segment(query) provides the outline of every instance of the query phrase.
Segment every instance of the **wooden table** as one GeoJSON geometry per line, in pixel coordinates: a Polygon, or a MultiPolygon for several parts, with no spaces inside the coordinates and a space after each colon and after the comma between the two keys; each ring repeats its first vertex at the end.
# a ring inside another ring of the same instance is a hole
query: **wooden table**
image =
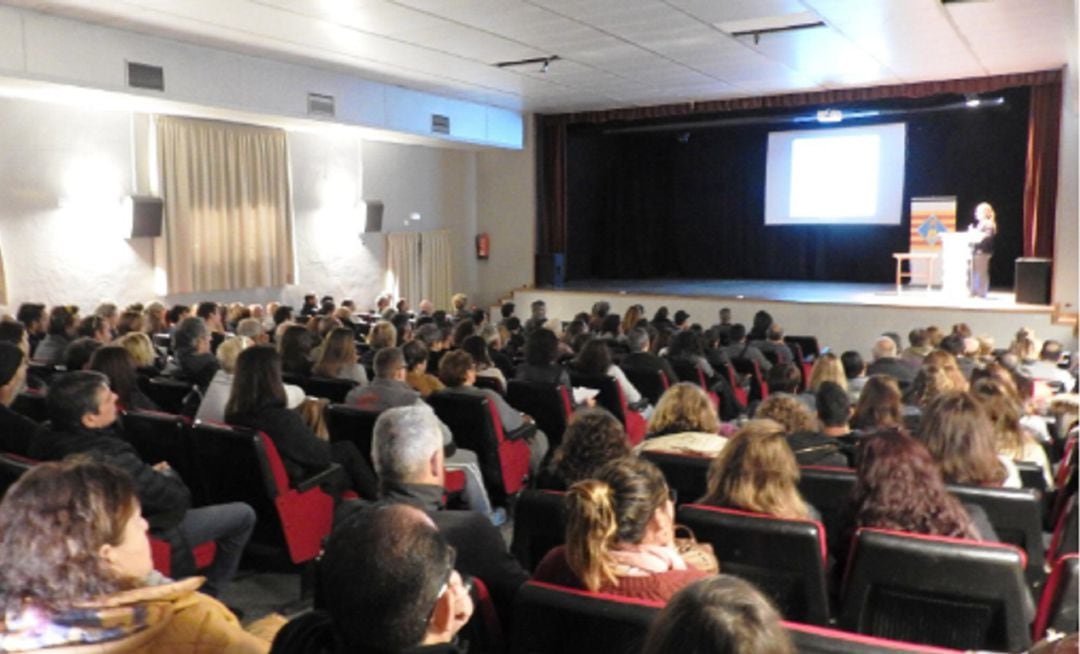
{"type": "Polygon", "coordinates": [[[893,253],[893,256],[896,260],[896,286],[898,295],[901,291],[903,278],[912,279],[913,275],[911,268],[911,263],[916,260],[928,261],[927,280],[927,291],[931,290],[934,276],[935,267],[935,263],[938,257],[936,252],[923,251],[921,252],[913,252],[893,253]],[[907,273],[903,271],[903,262],[907,261],[909,265],[907,273]]]}

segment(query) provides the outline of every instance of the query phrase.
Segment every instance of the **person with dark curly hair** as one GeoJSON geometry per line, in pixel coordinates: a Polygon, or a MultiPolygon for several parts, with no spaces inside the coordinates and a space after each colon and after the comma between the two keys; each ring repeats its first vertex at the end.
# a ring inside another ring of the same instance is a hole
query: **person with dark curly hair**
{"type": "Polygon", "coordinates": [[[175,583],[154,572],[147,530],[132,478],[119,468],[83,456],[35,466],[8,490],[0,506],[0,606],[6,617],[0,624],[0,651],[77,650],[119,652],[267,652],[270,644],[244,631],[234,615],[221,603],[197,590],[204,580],[196,576],[175,583]]]}
{"type": "Polygon", "coordinates": [[[553,454],[550,463],[537,479],[537,487],[562,491],[580,480],[591,478],[597,468],[608,462],[631,454],[623,425],[606,410],[599,408],[589,408],[575,412],[562,438],[561,444],[553,454]]]}

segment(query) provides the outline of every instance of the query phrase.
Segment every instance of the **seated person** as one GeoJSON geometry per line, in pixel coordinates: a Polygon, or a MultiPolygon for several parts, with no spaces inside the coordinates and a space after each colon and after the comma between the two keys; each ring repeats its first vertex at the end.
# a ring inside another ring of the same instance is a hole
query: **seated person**
{"type": "Polygon", "coordinates": [[[328,378],[350,380],[362,386],[368,383],[366,371],[359,363],[355,345],[355,337],[352,330],[344,327],[336,327],[327,334],[322,344],[319,358],[312,370],[312,375],[328,378]]]}
{"type": "Polygon", "coordinates": [[[806,385],[806,390],[797,396],[812,412],[816,411],[815,396],[822,383],[831,382],[840,385],[847,393],[847,380],[843,365],[839,357],[829,351],[816,358],[812,367],[809,380],[806,385]]]}
{"type": "Polygon", "coordinates": [[[783,427],[773,420],[754,419],[743,425],[709,467],[707,478],[707,491],[699,503],[726,508],[765,514],[784,519],[802,519],[821,520],[818,512],[804,501],[798,490],[799,470],[795,458],[785,440],[783,427]]]}
{"type": "Polygon", "coordinates": [[[352,489],[363,497],[374,498],[377,493],[376,479],[368,464],[351,441],[326,442],[315,435],[299,413],[287,408],[287,395],[282,381],[280,356],[270,345],[248,347],[237,357],[236,370],[229,398],[225,408],[225,419],[228,424],[251,428],[264,432],[274,444],[280,456],[291,485],[324,470],[335,462],[341,465],[347,478],[339,490],[352,489]]]}
{"type": "Polygon", "coordinates": [[[133,651],[155,653],[192,652],[267,653],[270,644],[244,631],[236,618],[223,604],[197,590],[203,581],[199,576],[173,582],[154,572],[146,524],[133,480],[118,468],[84,457],[73,457],[62,462],[38,464],[9,489],[0,506],[0,605],[7,617],[0,625],[0,651],[81,651],[95,645],[95,651],[133,651]]]}
{"type": "Polygon", "coordinates": [[[210,333],[203,319],[195,316],[185,318],[177,325],[173,335],[173,361],[168,364],[162,374],[193,383],[202,390],[206,389],[220,365],[211,350],[211,340],[210,333]]]}
{"type": "Polygon", "coordinates": [[[968,392],[952,392],[941,395],[928,406],[915,437],[924,445],[938,464],[946,483],[994,487],[1021,488],[1021,483],[1017,468],[1010,457],[998,454],[993,440],[994,428],[981,404],[968,392]]]}
{"type": "Polygon", "coordinates": [[[566,544],[551,550],[538,565],[533,576],[535,580],[591,591],[664,602],[683,587],[708,574],[688,565],[674,548],[674,505],[662,474],[652,462],[632,457],[626,457],[607,463],[597,471],[594,478],[578,482],[569,488],[566,498],[567,510],[566,544]]]}
{"type": "Polygon", "coordinates": [[[885,429],[904,426],[904,412],[901,402],[902,395],[896,380],[886,375],[875,375],[866,382],[861,393],[850,423],[853,429],[862,432],[869,432],[885,429]]]}
{"type": "Polygon", "coordinates": [[[754,415],[755,419],[769,419],[778,423],[784,428],[785,434],[791,434],[816,430],[817,421],[812,413],[793,395],[782,393],[769,395],[758,407],[754,415]]]}
{"type": "MultiPolygon", "coordinates": [[[[374,428],[372,454],[380,485],[380,499],[387,501],[408,503],[422,510],[429,515],[442,534],[457,551],[457,570],[482,579],[491,593],[496,607],[502,612],[506,626],[510,627],[509,614],[517,590],[529,576],[509,553],[500,533],[487,516],[477,511],[447,510],[443,501],[445,474],[441,434],[438,421],[430,407],[418,405],[387,410],[381,414],[374,428]]],[[[360,502],[347,502],[336,512],[335,521],[340,522],[360,506],[360,502]]]]}
{"type": "Polygon", "coordinates": [[[401,349],[406,363],[406,375],[405,382],[425,399],[432,393],[442,390],[446,387],[436,376],[428,372],[429,358],[429,349],[421,339],[415,339],[403,345],[401,349]]]}
{"type": "Polygon", "coordinates": [[[625,370],[629,369],[638,370],[658,370],[664,372],[670,386],[679,381],[678,377],[668,360],[651,352],[651,342],[648,331],[644,328],[635,327],[626,333],[626,342],[630,352],[619,362],[619,367],[625,370]]]}
{"type": "Polygon", "coordinates": [[[651,625],[642,654],[667,654],[677,652],[693,652],[697,654],[795,654],[795,649],[776,609],[766,597],[750,583],[731,575],[722,574],[695,582],[677,593],[660,612],[651,625]]]}
{"type": "Polygon", "coordinates": [[[778,323],[773,323],[766,329],[766,338],[762,340],[755,340],[751,343],[760,350],[763,354],[767,356],[771,354],[775,357],[777,364],[793,363],[793,355],[790,348],[784,343],[784,330],[778,323]]]}
{"type": "Polygon", "coordinates": [[[47,397],[50,425],[36,436],[29,450],[30,458],[41,460],[58,460],[73,454],[84,454],[122,469],[132,477],[140,506],[154,532],[168,538],[175,548],[182,541],[192,546],[214,540],[218,547],[215,559],[207,574],[206,592],[216,596],[234,577],[244,548],[251,537],[256,518],[254,510],[246,504],[239,502],[192,508],[190,491],[176,472],[165,461],[150,465],[142,461],[134,448],[116,435],[117,395],[110,390],[106,377],[99,372],[77,371],[58,376],[51,383],[47,397]],[[171,532],[176,529],[182,539],[173,539],[171,532]]]}
{"type": "MultiPolygon", "coordinates": [[[[391,408],[413,406],[426,406],[419,393],[406,384],[406,364],[402,348],[388,346],[380,349],[374,359],[375,378],[368,385],[352,389],[345,399],[345,404],[373,412],[380,412],[391,408]]],[[[463,471],[466,479],[462,499],[468,507],[489,516],[498,523],[505,521],[505,512],[493,509],[487,492],[485,488],[477,454],[471,450],[456,447],[450,429],[442,422],[438,421],[443,440],[446,466],[450,469],[463,471]]]]}
{"type": "Polygon", "coordinates": [[[55,306],[50,310],[46,335],[33,350],[33,360],[38,363],[49,365],[60,365],[64,363],[64,354],[67,347],[76,335],[76,321],[77,307],[55,306]]]}
{"type": "Polygon", "coordinates": [[[787,435],[786,439],[796,458],[799,465],[819,465],[845,467],[851,467],[855,460],[857,437],[853,437],[848,422],[852,415],[852,410],[847,392],[841,385],[830,381],[825,381],[819,384],[815,397],[819,429],[794,432],[787,435]]]}
{"type": "Polygon", "coordinates": [[[515,377],[518,380],[550,384],[561,384],[568,388],[572,386],[567,371],[560,365],[556,363],[559,350],[559,342],[555,333],[542,327],[538,327],[531,330],[527,327],[527,334],[525,346],[525,363],[518,366],[515,377]]]}
{"type": "Polygon", "coordinates": [[[118,397],[118,409],[123,412],[144,410],[149,411],[158,411],[159,407],[139,389],[135,360],[127,350],[119,345],[106,345],[96,350],[90,360],[88,368],[103,374],[108,378],[110,387],[118,397]]]}
{"type": "Polygon", "coordinates": [[[281,332],[280,338],[276,341],[277,349],[281,357],[283,373],[300,377],[310,376],[312,368],[311,354],[316,336],[304,326],[297,324],[289,324],[281,332]]]}
{"type": "Polygon", "coordinates": [[[530,450],[529,470],[531,475],[536,475],[548,451],[548,439],[542,431],[536,429],[532,418],[512,408],[501,395],[489,389],[475,387],[476,368],[471,355],[462,350],[452,350],[440,359],[439,376],[447,388],[441,392],[485,396],[498,412],[504,431],[509,439],[515,438],[514,432],[523,433],[530,450]]]}
{"type": "Polygon", "coordinates": [[[729,344],[722,349],[730,360],[744,359],[756,362],[764,375],[772,368],[772,364],[759,349],[748,341],[746,329],[744,325],[737,323],[729,329],[729,344]]]}
{"type": "Polygon", "coordinates": [[[27,358],[25,352],[17,346],[6,342],[0,342],[0,451],[26,456],[39,426],[35,421],[14,411],[10,408],[24,386],[27,375],[27,358]]]}
{"type": "Polygon", "coordinates": [[[83,336],[73,339],[67,346],[64,351],[63,365],[66,371],[77,371],[87,369],[91,358],[94,352],[102,346],[101,342],[92,338],[83,336]]]}
{"type": "Polygon", "coordinates": [[[841,360],[847,382],[848,392],[853,405],[857,404],[862,390],[869,378],[866,376],[866,365],[862,357],[857,351],[851,350],[842,353],[841,360]]]}
{"type": "Polygon", "coordinates": [[[494,363],[486,341],[480,335],[473,335],[465,338],[460,347],[472,356],[476,365],[476,373],[477,377],[491,378],[497,381],[499,386],[505,394],[507,386],[507,381],[503,373],[494,363]]]}
{"type": "Polygon", "coordinates": [[[543,489],[565,490],[576,482],[591,478],[596,470],[608,462],[631,454],[623,424],[603,408],[580,409],[573,414],[559,446],[553,454],[549,463],[538,476],[536,486],[543,489]]]}
{"type": "Polygon", "coordinates": [[[917,369],[899,359],[897,351],[897,344],[890,336],[884,335],[875,340],[872,351],[873,360],[867,369],[867,374],[871,376],[881,374],[891,376],[902,386],[909,384],[914,380],[917,369]]]}
{"type": "Polygon", "coordinates": [[[720,435],[720,423],[714,406],[702,388],[694,383],[680,382],[665,390],[648,424],[648,433],[645,441],[636,447],[637,451],[661,451],[698,456],[712,457],[719,453],[727,443],[727,437],[720,435]]]}
{"type": "MultiPolygon", "coordinates": [[[[706,385],[709,391],[716,393],[719,400],[719,414],[726,419],[734,419],[744,408],[735,400],[734,393],[726,376],[722,375],[713,368],[706,357],[702,337],[694,330],[681,330],[673,333],[665,355],[677,369],[679,365],[692,366],[704,375],[706,385]]],[[[682,381],[699,382],[698,378],[689,378],[682,381]]]]}
{"type": "Polygon", "coordinates": [[[1016,462],[1023,461],[1037,464],[1042,470],[1047,489],[1054,489],[1053,473],[1046,452],[1021,422],[1022,404],[1014,389],[994,378],[981,378],[972,385],[972,394],[985,410],[994,427],[994,443],[997,453],[1005,456],[1016,462]]]}
{"type": "Polygon", "coordinates": [[[638,412],[646,421],[652,413],[652,408],[648,401],[629,380],[621,369],[613,363],[609,347],[604,340],[593,338],[586,343],[574,361],[573,366],[580,374],[598,377],[610,376],[615,379],[621,390],[629,409],[638,412]]]}

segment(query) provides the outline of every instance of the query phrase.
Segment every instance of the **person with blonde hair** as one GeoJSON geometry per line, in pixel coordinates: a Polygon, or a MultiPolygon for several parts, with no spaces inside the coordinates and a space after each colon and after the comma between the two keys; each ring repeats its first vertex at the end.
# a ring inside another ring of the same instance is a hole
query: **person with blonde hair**
{"type": "Polygon", "coordinates": [[[452,296],[451,301],[452,316],[455,320],[459,319],[470,318],[469,313],[467,308],[468,298],[466,294],[462,293],[457,293],[452,296]]]}
{"type": "Polygon", "coordinates": [[[0,504],[0,602],[6,618],[0,624],[0,651],[62,651],[248,653],[268,652],[270,643],[245,632],[234,615],[221,603],[198,590],[205,580],[198,576],[174,582],[154,572],[146,522],[131,477],[121,469],[81,455],[64,461],[38,464],[10,488],[0,504]]]}
{"type": "Polygon", "coordinates": [[[808,391],[812,394],[817,392],[823,382],[830,381],[839,385],[847,392],[847,380],[841,360],[836,354],[829,352],[823,354],[816,359],[812,368],[808,385],[808,391]]]}
{"type": "Polygon", "coordinates": [[[366,371],[358,362],[358,358],[355,346],[355,338],[352,330],[344,327],[336,327],[328,332],[323,341],[319,357],[312,370],[313,375],[327,378],[351,380],[362,386],[368,383],[366,371]]]}
{"type": "Polygon", "coordinates": [[[923,361],[923,368],[937,367],[941,369],[950,379],[955,390],[960,391],[967,391],[969,384],[968,380],[961,369],[957,358],[951,353],[945,350],[940,349],[936,349],[926,356],[923,361]]]}
{"type": "Polygon", "coordinates": [[[361,357],[361,363],[365,366],[373,366],[375,354],[381,349],[388,347],[395,347],[397,343],[397,331],[392,322],[385,320],[379,320],[372,327],[367,337],[369,348],[361,357]]]}
{"type": "Polygon", "coordinates": [[[785,428],[775,420],[755,419],[747,422],[729,441],[724,449],[710,465],[707,476],[707,493],[698,501],[704,504],[765,514],[784,519],[821,519],[816,511],[804,501],[798,490],[799,470],[795,457],[785,439],[785,428]]]}
{"type": "Polygon", "coordinates": [[[687,382],[680,382],[667,389],[661,397],[648,423],[646,440],[636,447],[636,451],[664,451],[691,455],[712,457],[719,453],[727,442],[727,438],[720,434],[720,422],[715,408],[707,395],[699,385],[687,382]]]}
{"type": "Polygon", "coordinates": [[[129,352],[135,361],[137,369],[147,375],[152,376],[159,374],[157,353],[149,336],[144,332],[128,332],[114,341],[115,344],[119,345],[129,352]]]}
{"type": "Polygon", "coordinates": [[[707,575],[686,563],[674,547],[674,506],[662,473],[649,461],[632,457],[625,457],[609,463],[597,470],[593,479],[581,481],[571,486],[566,495],[567,514],[566,544],[552,549],[539,564],[533,576],[535,580],[581,589],[655,601],[666,601],[684,586],[707,575]]]}
{"type": "Polygon", "coordinates": [[[992,206],[986,202],[980,202],[975,209],[975,223],[969,226],[968,231],[972,239],[972,253],[970,276],[970,287],[971,295],[986,298],[990,285],[990,273],[989,266],[993,251],[995,236],[997,232],[996,214],[992,206]]]}

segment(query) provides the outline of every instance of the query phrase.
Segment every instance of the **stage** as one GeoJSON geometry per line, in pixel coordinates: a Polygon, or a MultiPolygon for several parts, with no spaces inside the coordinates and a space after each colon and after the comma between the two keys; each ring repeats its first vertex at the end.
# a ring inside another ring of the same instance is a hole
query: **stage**
{"type": "Polygon", "coordinates": [[[690,312],[692,321],[707,327],[718,322],[718,308],[731,307],[734,321],[749,325],[756,310],[768,310],[789,334],[813,334],[834,350],[855,349],[867,354],[875,336],[889,330],[904,337],[913,327],[934,325],[946,330],[959,321],[969,324],[977,335],[990,335],[998,346],[1006,347],[1020,327],[1032,328],[1039,339],[1057,339],[1070,349],[1077,348],[1072,325],[1054,324],[1051,306],[1018,304],[1012,291],[993,290],[987,298],[951,297],[937,288],[928,291],[925,285],[905,285],[899,293],[894,284],[876,284],[766,280],[650,279],[644,280],[576,280],[558,288],[533,288],[514,291],[518,317],[528,318],[529,304],[536,299],[545,299],[549,316],[569,321],[577,312],[589,311],[594,302],[606,299],[619,314],[634,302],[644,305],[649,318],[659,306],[667,306],[672,316],[678,308],[690,312]]]}

